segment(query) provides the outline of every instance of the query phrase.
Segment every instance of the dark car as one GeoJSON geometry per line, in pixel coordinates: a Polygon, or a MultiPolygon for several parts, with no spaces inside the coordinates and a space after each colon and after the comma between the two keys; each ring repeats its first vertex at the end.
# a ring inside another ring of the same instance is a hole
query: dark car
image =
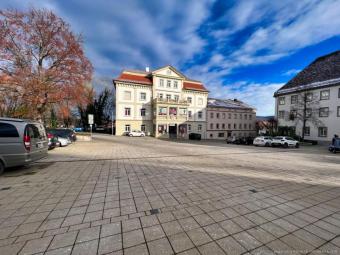
{"type": "Polygon", "coordinates": [[[58,137],[67,138],[68,138],[73,142],[75,142],[77,138],[76,137],[76,136],[75,132],[71,129],[63,129],[59,128],[61,129],[48,129],[47,131],[52,134],[58,137]]]}
{"type": "Polygon", "coordinates": [[[340,150],[340,138],[337,138],[333,140],[333,142],[329,147],[329,151],[335,153],[339,152],[340,150]]]}
{"type": "Polygon", "coordinates": [[[190,133],[189,135],[189,139],[192,140],[201,140],[201,134],[197,133],[190,133]]]}

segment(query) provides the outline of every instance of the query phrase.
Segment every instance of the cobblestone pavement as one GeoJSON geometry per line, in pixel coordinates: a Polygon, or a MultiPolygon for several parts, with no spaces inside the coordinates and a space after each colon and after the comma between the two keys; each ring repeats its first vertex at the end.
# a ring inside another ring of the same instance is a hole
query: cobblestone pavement
{"type": "Polygon", "coordinates": [[[230,145],[220,142],[177,142],[157,140],[152,138],[138,138],[98,136],[91,142],[78,142],[68,147],[53,149],[47,159],[28,167],[10,170],[0,177],[0,255],[15,254],[97,254],[156,255],[179,254],[193,255],[248,254],[340,254],[340,156],[327,153],[324,147],[305,147],[298,149],[260,148],[230,145]]]}

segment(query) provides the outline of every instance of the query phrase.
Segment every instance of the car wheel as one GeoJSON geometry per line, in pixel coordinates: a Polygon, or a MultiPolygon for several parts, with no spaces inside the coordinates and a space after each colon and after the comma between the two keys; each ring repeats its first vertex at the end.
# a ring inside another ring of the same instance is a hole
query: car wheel
{"type": "Polygon", "coordinates": [[[288,148],[288,143],[284,143],[283,147],[286,148],[288,148]]]}
{"type": "Polygon", "coordinates": [[[296,143],[295,148],[299,148],[299,143],[296,143]]]}
{"type": "Polygon", "coordinates": [[[4,165],[0,160],[0,176],[4,171],[4,165]]]}
{"type": "Polygon", "coordinates": [[[142,134],[141,137],[144,137],[146,135],[142,134]]]}
{"type": "Polygon", "coordinates": [[[265,147],[269,147],[269,143],[267,143],[269,142],[265,143],[265,147]]]}

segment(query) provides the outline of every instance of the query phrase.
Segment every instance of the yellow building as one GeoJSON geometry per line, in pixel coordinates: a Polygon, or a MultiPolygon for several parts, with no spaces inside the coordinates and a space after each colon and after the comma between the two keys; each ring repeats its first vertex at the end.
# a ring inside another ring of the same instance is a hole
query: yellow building
{"type": "Polygon", "coordinates": [[[174,138],[187,138],[190,133],[200,133],[202,138],[206,138],[206,111],[208,92],[201,82],[189,79],[180,72],[171,66],[166,66],[159,69],[152,71],[125,70],[113,81],[116,89],[116,135],[123,135],[127,132],[134,130],[139,130],[143,131],[148,135],[152,135],[157,137],[174,138]]]}

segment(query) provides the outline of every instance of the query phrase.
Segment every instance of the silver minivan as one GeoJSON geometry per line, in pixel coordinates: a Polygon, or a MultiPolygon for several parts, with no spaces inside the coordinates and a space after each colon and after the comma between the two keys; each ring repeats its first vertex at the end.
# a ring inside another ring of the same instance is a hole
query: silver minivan
{"type": "Polygon", "coordinates": [[[10,167],[25,165],[47,156],[48,146],[48,140],[44,126],[40,123],[28,120],[9,118],[4,118],[0,117],[0,174],[3,172],[5,168],[10,167]]]}

